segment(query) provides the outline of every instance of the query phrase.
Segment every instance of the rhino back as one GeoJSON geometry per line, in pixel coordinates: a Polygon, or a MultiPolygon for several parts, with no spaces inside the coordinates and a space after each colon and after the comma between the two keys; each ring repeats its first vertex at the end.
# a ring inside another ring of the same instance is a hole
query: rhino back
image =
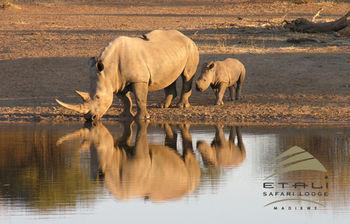
{"type": "Polygon", "coordinates": [[[235,84],[239,78],[241,74],[244,70],[244,66],[239,60],[232,58],[228,58],[223,61],[218,61],[218,67],[216,71],[216,75],[218,80],[221,82],[227,82],[229,85],[230,86],[235,84]]]}
{"type": "Polygon", "coordinates": [[[108,49],[106,48],[102,54],[103,58],[103,63],[108,65],[109,72],[113,75],[118,74],[119,79],[126,83],[143,82],[149,83],[149,91],[155,91],[167,87],[179,77],[184,69],[188,60],[189,55],[191,55],[193,48],[193,41],[178,31],[172,30],[168,31],[160,30],[155,30],[145,35],[147,39],[136,37],[120,37],[113,41],[108,49]]]}
{"type": "Polygon", "coordinates": [[[189,173],[186,167],[184,162],[178,153],[173,149],[166,146],[156,145],[151,145],[150,149],[152,156],[152,163],[150,189],[150,198],[154,201],[159,201],[179,198],[181,197],[190,191],[189,178],[189,173]]]}
{"type": "Polygon", "coordinates": [[[149,157],[134,159],[127,156],[124,149],[117,149],[110,157],[108,166],[106,167],[105,174],[105,182],[110,192],[117,198],[121,200],[125,200],[133,198],[144,197],[149,188],[149,176],[151,165],[149,157]]]}
{"type": "Polygon", "coordinates": [[[149,91],[154,91],[165,88],[175,81],[182,73],[187,65],[189,58],[191,58],[193,54],[199,53],[193,48],[194,42],[190,39],[178,31],[174,30],[170,30],[166,31],[162,30],[155,30],[148,34],[149,40],[145,43],[144,48],[144,57],[143,59],[147,65],[148,69],[149,69],[150,79],[149,91]]]}
{"type": "Polygon", "coordinates": [[[187,170],[183,161],[177,152],[171,148],[159,145],[150,145],[150,154],[149,156],[137,159],[133,158],[127,158],[126,154],[121,150],[116,150],[105,177],[107,186],[108,188],[115,197],[119,199],[127,199],[143,197],[148,197],[154,201],[160,201],[179,198],[189,192],[189,175],[187,170]]]}

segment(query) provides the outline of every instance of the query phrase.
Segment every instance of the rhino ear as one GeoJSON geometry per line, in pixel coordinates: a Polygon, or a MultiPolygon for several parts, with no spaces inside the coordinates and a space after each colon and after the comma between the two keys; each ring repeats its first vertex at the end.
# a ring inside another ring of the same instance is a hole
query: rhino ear
{"type": "Polygon", "coordinates": [[[96,64],[96,66],[99,72],[102,72],[104,70],[104,66],[101,60],[99,60],[96,64]]]}
{"type": "Polygon", "coordinates": [[[214,62],[209,62],[207,66],[208,69],[210,69],[214,68],[215,64],[214,62]]]}

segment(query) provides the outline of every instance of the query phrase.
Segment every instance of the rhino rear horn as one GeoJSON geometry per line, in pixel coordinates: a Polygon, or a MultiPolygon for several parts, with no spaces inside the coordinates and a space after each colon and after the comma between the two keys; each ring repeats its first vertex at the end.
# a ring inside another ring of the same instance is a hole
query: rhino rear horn
{"type": "Polygon", "coordinates": [[[81,91],[75,90],[75,91],[83,100],[85,102],[89,101],[91,99],[89,93],[81,91]]]}

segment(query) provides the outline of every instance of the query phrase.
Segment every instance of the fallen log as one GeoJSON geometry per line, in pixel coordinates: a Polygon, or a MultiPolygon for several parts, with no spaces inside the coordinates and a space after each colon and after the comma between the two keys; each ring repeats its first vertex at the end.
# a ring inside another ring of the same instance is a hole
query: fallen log
{"type": "Polygon", "coordinates": [[[286,41],[289,43],[298,44],[306,43],[308,42],[321,43],[323,42],[319,40],[314,38],[288,38],[286,41]]]}
{"type": "Polygon", "coordinates": [[[350,37],[350,24],[349,26],[343,29],[338,32],[341,36],[345,36],[350,37]]]}
{"type": "Polygon", "coordinates": [[[346,19],[350,16],[350,11],[342,17],[335,21],[318,23],[310,21],[304,18],[299,18],[295,20],[289,21],[284,20],[284,28],[289,29],[292,31],[297,32],[313,33],[324,32],[336,32],[345,28],[349,25],[350,22],[346,19]]]}

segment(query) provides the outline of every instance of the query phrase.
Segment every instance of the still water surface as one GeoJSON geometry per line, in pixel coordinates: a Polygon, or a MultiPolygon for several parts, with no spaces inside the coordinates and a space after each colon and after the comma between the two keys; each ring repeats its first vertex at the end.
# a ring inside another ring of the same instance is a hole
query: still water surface
{"type": "Polygon", "coordinates": [[[182,124],[183,125],[124,124],[120,123],[106,124],[99,123],[95,125],[68,124],[62,125],[20,124],[0,125],[0,223],[109,223],[113,222],[128,223],[231,223],[235,222],[248,223],[350,223],[350,128],[316,127],[226,127],[182,124]],[[272,175],[279,161],[276,157],[295,145],[306,151],[300,154],[311,157],[300,163],[311,160],[325,168],[327,172],[311,170],[301,170],[272,175]],[[294,195],[286,196],[287,192],[294,195]],[[298,187],[292,187],[296,182],[298,187]]]}

